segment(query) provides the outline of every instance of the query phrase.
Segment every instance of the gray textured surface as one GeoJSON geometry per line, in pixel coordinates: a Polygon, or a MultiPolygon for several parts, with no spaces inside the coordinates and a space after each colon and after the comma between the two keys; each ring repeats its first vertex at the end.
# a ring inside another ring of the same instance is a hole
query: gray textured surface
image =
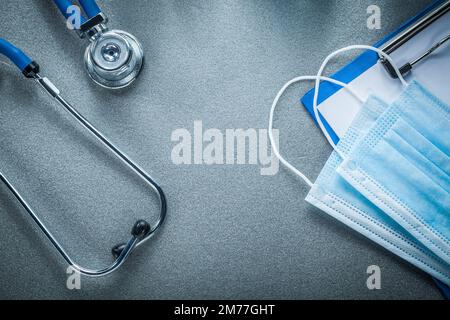
{"type": "MultiPolygon", "coordinates": [[[[53,80],[80,111],[162,183],[169,199],[169,216],[158,236],[137,251],[119,272],[102,279],[82,278],[82,291],[66,290],[66,266],[4,186],[0,186],[0,298],[289,298],[440,298],[428,276],[304,202],[307,188],[283,168],[275,177],[261,177],[257,166],[177,166],[171,163],[171,132],[178,128],[192,129],[194,120],[202,120],[206,128],[265,128],[272,99],[282,83],[297,75],[315,73],[325,55],[339,47],[355,43],[370,44],[386,34],[425,5],[428,1],[374,1],[382,10],[382,30],[372,31],[366,28],[366,8],[372,1],[104,1],[100,4],[110,18],[110,26],[129,31],[139,38],[146,50],[147,62],[141,78],[131,89],[111,93],[94,85],[85,74],[82,59],[85,44],[65,28],[63,20],[50,1],[2,0],[0,14],[0,35],[27,50],[41,65],[43,74],[53,80]],[[382,290],[370,291],[366,288],[366,267],[374,263],[382,268],[382,290]]],[[[126,239],[134,219],[156,211],[156,203],[133,175],[78,127],[30,81],[26,81],[16,70],[0,64],[0,168],[10,178],[80,263],[98,267],[110,261],[109,251],[112,244],[126,239]]],[[[281,147],[284,154],[311,177],[317,177],[331,150],[297,101],[306,88],[306,84],[289,90],[282,100],[275,124],[281,128],[281,147]]],[[[339,67],[339,60],[329,70],[339,67]]]]}

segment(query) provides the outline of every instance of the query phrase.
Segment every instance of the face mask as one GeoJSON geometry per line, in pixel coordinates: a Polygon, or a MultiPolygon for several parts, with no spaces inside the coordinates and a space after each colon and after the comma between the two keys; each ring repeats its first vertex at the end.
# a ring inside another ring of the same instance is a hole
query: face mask
{"type": "Polygon", "coordinates": [[[405,90],[400,97],[379,119],[367,135],[354,149],[338,169],[339,174],[367,198],[395,220],[422,243],[450,265],[450,156],[450,109],[419,84],[413,81],[405,90]]]}
{"type": "MultiPolygon", "coordinates": [[[[448,265],[441,259],[437,257],[396,222],[375,205],[367,198],[356,190],[335,171],[343,161],[337,152],[333,152],[307,196],[305,200],[330,215],[414,265],[444,282],[450,283],[450,271],[448,265]]],[[[388,106],[382,101],[372,96],[366,102],[337,146],[340,153],[346,156],[355,148],[358,142],[362,140],[372,126],[388,106]]]]}
{"type": "MultiPolygon", "coordinates": [[[[289,81],[280,91],[273,102],[269,123],[269,135],[274,153],[286,167],[299,176],[312,188],[306,199],[308,201],[339,220],[408,261],[446,283],[450,284],[450,270],[447,264],[433,254],[399,225],[343,179],[336,173],[336,169],[341,163],[343,158],[347,157],[358,141],[363,138],[370,127],[386,107],[384,103],[374,98],[368,100],[353,124],[334,151],[314,185],[306,176],[281,157],[271,135],[274,109],[279,99],[288,86],[299,81],[314,78],[316,79],[316,86],[314,110],[319,125],[330,143],[334,145],[324,129],[317,111],[317,105],[318,87],[320,80],[330,80],[320,76],[323,69],[329,59],[340,52],[356,49],[367,49],[376,51],[382,55],[394,65],[393,61],[378,49],[366,46],[351,46],[335,52],[326,59],[317,77],[299,77],[289,81]]],[[[402,83],[406,83],[397,69],[397,74],[402,83]]],[[[338,84],[345,87],[345,84],[338,84]]],[[[353,96],[357,96],[353,91],[353,96]]]]}
{"type": "MultiPolygon", "coordinates": [[[[357,155],[360,162],[353,161],[340,154],[346,160],[338,170],[354,187],[394,219],[420,241],[450,265],[450,199],[449,190],[450,160],[448,156],[450,152],[450,111],[449,107],[416,82],[408,85],[397,68],[395,68],[399,79],[406,88],[400,98],[383,118],[377,121],[377,125],[353,152],[352,157],[357,155]],[[358,165],[366,166],[366,160],[372,170],[359,169],[358,165]],[[394,149],[397,153],[391,154],[394,149]]],[[[318,73],[319,78],[330,59],[341,52],[365,46],[352,46],[334,52],[325,59],[318,73]]],[[[314,114],[318,116],[317,105],[319,79],[316,79],[316,89],[314,97],[314,114]]],[[[319,118],[318,123],[331,145],[338,151],[319,118]]],[[[384,56],[394,66],[392,59],[379,49],[368,47],[384,56]]]]}

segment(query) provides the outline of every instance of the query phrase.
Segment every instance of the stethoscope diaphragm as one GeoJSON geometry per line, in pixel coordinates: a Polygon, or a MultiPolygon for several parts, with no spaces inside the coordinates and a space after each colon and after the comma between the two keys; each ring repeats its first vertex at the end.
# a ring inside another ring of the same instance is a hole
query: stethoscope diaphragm
{"type": "Polygon", "coordinates": [[[85,52],[84,58],[85,62],[85,66],[91,79],[98,84],[106,88],[117,89],[125,87],[132,83],[138,76],[142,68],[144,60],[144,55],[142,47],[138,40],[132,35],[126,32],[119,30],[111,30],[103,33],[89,44],[85,52]]]}

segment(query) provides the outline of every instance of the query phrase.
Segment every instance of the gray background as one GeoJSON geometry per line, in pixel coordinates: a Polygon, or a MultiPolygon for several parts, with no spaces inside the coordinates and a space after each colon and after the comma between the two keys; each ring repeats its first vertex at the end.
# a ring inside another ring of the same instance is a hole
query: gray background
{"type": "MultiPolygon", "coordinates": [[[[0,35],[22,48],[41,64],[42,72],[56,83],[67,98],[89,119],[156,178],[166,191],[169,203],[168,219],[156,237],[138,250],[118,272],[100,279],[83,278],[81,291],[66,289],[66,266],[5,187],[0,185],[0,298],[226,298],[282,298],[286,299],[333,298],[441,298],[428,276],[304,202],[308,187],[282,167],[276,176],[262,177],[256,165],[192,165],[176,166],[171,161],[171,132],[180,127],[193,132],[193,120],[202,120],[205,128],[266,128],[270,103],[284,82],[301,74],[315,74],[323,58],[333,50],[349,44],[372,44],[418,11],[430,1],[266,1],[101,1],[101,6],[110,19],[110,27],[129,31],[143,43],[147,60],[141,77],[131,88],[114,93],[92,84],[85,73],[82,57],[86,44],[66,28],[63,19],[50,1],[2,0],[0,15],[0,35]],[[366,268],[374,263],[382,268],[382,290],[369,291],[366,286],[366,268]],[[366,26],[366,7],[375,3],[382,8],[382,30],[369,30],[366,26]]],[[[137,217],[148,217],[147,207],[154,215],[158,204],[139,181],[91,137],[81,129],[31,81],[27,81],[13,68],[0,64],[0,168],[22,193],[80,264],[95,268],[110,263],[110,246],[128,238],[130,228],[137,217]]],[[[276,117],[276,126],[281,128],[281,148],[286,157],[315,179],[332,150],[297,101],[311,83],[292,87],[282,99],[276,117]]],[[[329,73],[341,66],[350,56],[333,61],[329,73]]]]}

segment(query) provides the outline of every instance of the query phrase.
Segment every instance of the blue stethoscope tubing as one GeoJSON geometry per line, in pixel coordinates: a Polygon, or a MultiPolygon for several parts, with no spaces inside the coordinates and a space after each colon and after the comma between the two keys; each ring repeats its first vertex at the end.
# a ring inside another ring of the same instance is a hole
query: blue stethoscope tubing
{"type": "MultiPolygon", "coordinates": [[[[86,15],[88,19],[90,19],[97,15],[102,12],[101,11],[101,10],[95,1],[96,0],[79,0],[79,3],[86,15]]],[[[54,0],[55,5],[56,5],[65,18],[69,18],[69,17],[71,13],[69,12],[68,11],[69,7],[73,5],[72,1],[70,0],[54,0]]],[[[84,23],[84,17],[81,17],[81,23],[84,23]]]]}
{"type": "Polygon", "coordinates": [[[28,66],[32,63],[32,59],[25,54],[24,52],[5,40],[0,38],[0,54],[4,55],[12,62],[23,72],[27,66],[28,66]]]}
{"type": "MultiPolygon", "coordinates": [[[[0,54],[6,55],[22,72],[33,60],[27,56],[24,52],[13,45],[7,41],[0,38],[0,54]]],[[[95,0],[79,0],[80,5],[87,16],[88,19],[90,19],[100,13],[101,13],[101,9],[98,6],[95,0]]],[[[54,0],[54,3],[65,18],[69,18],[71,14],[69,7],[73,5],[72,0],[54,0]]],[[[81,15],[81,23],[85,23],[85,18],[81,15]]]]}
{"type": "Polygon", "coordinates": [[[21,70],[25,77],[34,79],[67,111],[83,126],[88,130],[108,148],[113,153],[137,174],[158,195],[160,204],[160,210],[159,217],[156,223],[152,226],[144,220],[138,220],[133,227],[131,233],[131,237],[127,243],[120,244],[113,247],[113,253],[115,260],[112,264],[102,269],[93,269],[85,268],[77,264],[69,255],[62,246],[52,234],[27,202],[15,188],[11,182],[0,172],[0,179],[8,188],[24,208],[61,255],[73,268],[83,274],[90,276],[101,276],[106,275],[118,269],[129,256],[134,249],[148,240],[163,223],[167,213],[167,203],[165,195],[159,184],[154,181],[152,177],[133,161],[98,130],[59,94],[60,92],[53,83],[45,77],[41,77],[39,73],[39,65],[28,56],[21,50],[9,42],[0,38],[0,53],[7,57],[21,70]]]}

